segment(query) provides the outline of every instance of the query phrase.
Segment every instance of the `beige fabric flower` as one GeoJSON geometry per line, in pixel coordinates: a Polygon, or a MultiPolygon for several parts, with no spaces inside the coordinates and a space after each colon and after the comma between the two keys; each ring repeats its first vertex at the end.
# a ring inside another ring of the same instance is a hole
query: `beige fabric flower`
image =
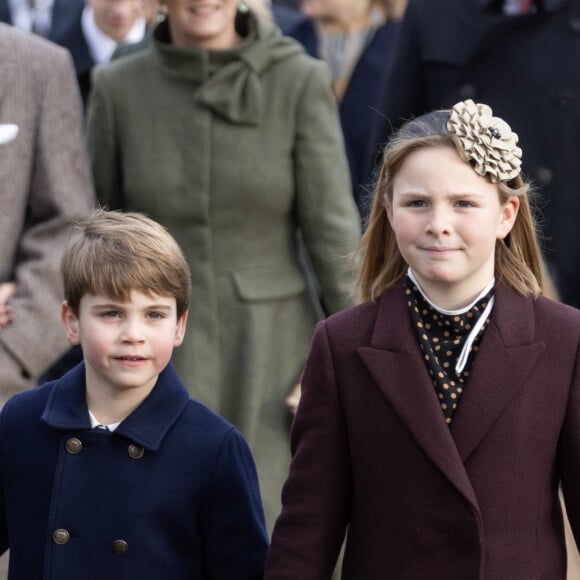
{"type": "Polygon", "coordinates": [[[521,165],[522,150],[517,146],[518,136],[504,120],[493,116],[491,108],[484,104],[477,104],[470,100],[457,103],[452,109],[447,124],[448,131],[458,137],[462,144],[468,160],[473,161],[475,171],[482,176],[488,176],[493,183],[508,181],[514,178],[520,173],[521,165]]]}

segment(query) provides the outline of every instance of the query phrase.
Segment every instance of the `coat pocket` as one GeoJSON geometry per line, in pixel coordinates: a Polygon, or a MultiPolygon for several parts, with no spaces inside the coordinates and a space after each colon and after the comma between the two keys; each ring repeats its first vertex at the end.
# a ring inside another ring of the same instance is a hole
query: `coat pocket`
{"type": "Polygon", "coordinates": [[[305,292],[307,285],[303,273],[298,269],[281,270],[277,269],[266,269],[253,270],[248,270],[238,271],[233,273],[234,281],[237,293],[240,299],[246,301],[265,301],[283,299],[293,297],[305,292]]]}

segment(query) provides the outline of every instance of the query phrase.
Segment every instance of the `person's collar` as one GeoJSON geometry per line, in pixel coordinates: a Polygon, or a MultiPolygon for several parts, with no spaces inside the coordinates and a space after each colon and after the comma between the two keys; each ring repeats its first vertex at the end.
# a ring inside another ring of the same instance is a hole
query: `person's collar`
{"type": "Polygon", "coordinates": [[[97,419],[90,409],[88,409],[89,417],[92,429],[97,427],[101,427],[105,428],[109,431],[113,432],[119,426],[121,422],[111,423],[104,425],[97,419]]]}
{"type": "MultiPolygon", "coordinates": [[[[553,12],[559,9],[566,4],[570,0],[536,0],[537,3],[542,6],[543,10],[546,12],[553,12]]],[[[493,4],[497,4],[497,0],[477,0],[477,3],[483,8],[489,8],[493,4]]]]}
{"type": "MultiPolygon", "coordinates": [[[[85,6],[82,13],[81,22],[82,29],[90,52],[96,64],[104,64],[109,62],[119,43],[104,33],[95,23],[93,9],[89,6],[85,6]]],[[[144,17],[139,17],[135,22],[122,42],[124,43],[131,44],[141,41],[144,37],[146,30],[146,23],[144,17]]]]}
{"type": "MultiPolygon", "coordinates": [[[[116,433],[149,450],[155,451],[159,448],[164,437],[180,415],[190,399],[186,390],[171,363],[159,375],[156,386],[147,398],[127,417],[117,426],[116,433]]],[[[55,383],[44,410],[41,420],[52,428],[64,430],[79,430],[92,428],[86,401],[85,366],[82,362],[55,383]]]]}

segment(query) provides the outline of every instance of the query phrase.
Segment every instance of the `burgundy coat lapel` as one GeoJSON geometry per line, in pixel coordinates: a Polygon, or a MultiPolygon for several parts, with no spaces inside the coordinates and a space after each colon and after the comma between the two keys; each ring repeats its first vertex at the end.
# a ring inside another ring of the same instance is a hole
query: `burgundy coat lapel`
{"type": "Polygon", "coordinates": [[[477,500],[452,436],[445,421],[430,377],[423,359],[411,321],[402,286],[396,286],[380,298],[380,306],[370,346],[358,348],[359,354],[377,384],[410,432],[427,455],[466,498],[477,508],[477,500]]]}
{"type": "Polygon", "coordinates": [[[451,426],[451,430],[462,460],[465,462],[492,426],[503,410],[515,396],[526,380],[540,362],[545,348],[542,343],[534,342],[534,313],[532,300],[521,297],[501,283],[496,286],[494,307],[491,323],[487,329],[472,367],[472,371],[451,426]]]}

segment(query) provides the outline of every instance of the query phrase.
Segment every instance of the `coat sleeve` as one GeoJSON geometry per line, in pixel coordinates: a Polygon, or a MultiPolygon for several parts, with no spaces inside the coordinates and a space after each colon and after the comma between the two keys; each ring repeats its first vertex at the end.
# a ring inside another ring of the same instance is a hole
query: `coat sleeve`
{"type": "Polygon", "coordinates": [[[560,439],[559,458],[559,467],[563,494],[567,513],[577,546],[580,546],[580,343],[576,353],[576,361],[565,418],[560,439]]]}
{"type": "Polygon", "coordinates": [[[0,412],[0,554],[4,554],[8,548],[9,540],[6,517],[5,497],[4,488],[4,467],[5,463],[4,458],[4,449],[2,443],[4,440],[4,412],[0,412]]]}
{"type": "Polygon", "coordinates": [[[123,209],[122,186],[117,126],[114,107],[107,81],[106,70],[95,66],[93,73],[91,94],[89,100],[87,118],[87,136],[88,148],[98,202],[109,209],[123,209]]]}
{"type": "Polygon", "coordinates": [[[351,465],[346,424],[335,376],[331,350],[325,320],[317,326],[302,382],[302,397],[293,426],[291,441],[293,457],[288,478],[284,486],[282,495],[283,507],[275,526],[266,566],[265,580],[327,580],[331,578],[350,517],[351,491],[351,465]]]}
{"type": "Polygon", "coordinates": [[[381,153],[393,130],[399,128],[403,122],[424,112],[427,107],[425,86],[422,68],[422,58],[420,46],[420,33],[418,23],[424,16],[424,8],[420,7],[421,2],[417,0],[409,0],[390,62],[390,69],[388,73],[378,122],[375,131],[370,135],[369,148],[372,152],[369,157],[376,166],[372,168],[374,173],[382,157],[381,153]]]}
{"type": "Polygon", "coordinates": [[[204,579],[209,580],[262,580],[268,541],[256,469],[248,446],[240,433],[233,428],[228,433],[223,443],[212,480],[209,500],[204,504],[203,515],[203,524],[205,549],[204,562],[204,579]]]}
{"type": "MultiPolygon", "coordinates": [[[[11,301],[16,321],[0,333],[0,386],[7,391],[2,394],[2,403],[6,396],[31,385],[25,382],[37,377],[67,349],[68,344],[60,323],[60,305],[63,299],[60,272],[60,257],[68,236],[71,223],[87,215],[94,203],[94,193],[87,156],[79,92],[71,59],[66,51],[55,48],[44,52],[40,61],[43,66],[26,66],[22,74],[34,74],[33,84],[37,94],[37,109],[27,113],[35,118],[33,155],[26,207],[26,218],[18,243],[13,275],[17,290],[11,301]]],[[[14,101],[21,97],[16,94],[14,101]]]]}
{"type": "Polygon", "coordinates": [[[335,99],[331,91],[328,71],[322,62],[312,60],[312,68],[305,84],[296,115],[297,123],[295,150],[295,175],[298,222],[319,283],[322,301],[326,311],[332,313],[352,305],[353,270],[350,257],[360,237],[360,219],[354,202],[341,129],[335,99]]]}

